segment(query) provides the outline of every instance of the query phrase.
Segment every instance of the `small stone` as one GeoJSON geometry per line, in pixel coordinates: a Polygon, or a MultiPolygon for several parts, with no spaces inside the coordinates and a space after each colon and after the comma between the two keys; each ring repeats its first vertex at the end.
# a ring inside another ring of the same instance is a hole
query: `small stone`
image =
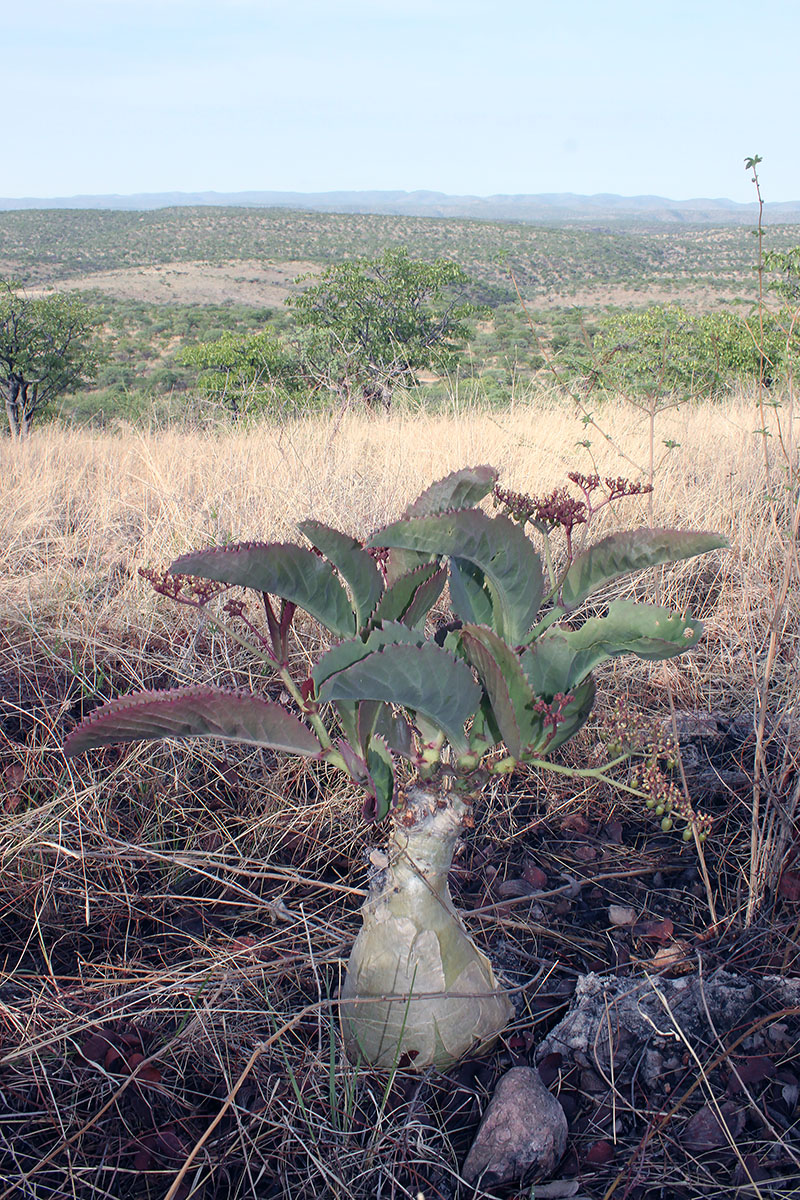
{"type": "Polygon", "coordinates": [[[608,917],[611,924],[617,926],[625,926],[635,924],[637,917],[637,913],[634,908],[620,905],[613,904],[608,907],[608,917]]]}
{"type": "Polygon", "coordinates": [[[690,1118],[682,1134],[681,1141],[686,1148],[695,1153],[702,1153],[727,1146],[740,1136],[744,1128],[745,1118],[744,1114],[732,1101],[724,1101],[719,1108],[719,1115],[707,1104],[690,1118]]]}
{"type": "Polygon", "coordinates": [[[507,1072],[499,1081],[463,1167],[464,1178],[470,1183],[480,1179],[485,1185],[497,1185],[521,1179],[530,1172],[549,1174],[565,1152],[567,1137],[567,1121],[561,1106],[543,1084],[537,1071],[528,1067],[516,1067],[507,1072]]]}

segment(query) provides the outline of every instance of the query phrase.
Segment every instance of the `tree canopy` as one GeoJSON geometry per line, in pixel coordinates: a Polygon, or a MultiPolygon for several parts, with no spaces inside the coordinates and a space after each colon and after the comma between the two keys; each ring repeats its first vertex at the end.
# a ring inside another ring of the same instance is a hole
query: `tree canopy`
{"type": "Polygon", "coordinates": [[[471,332],[465,320],[479,310],[466,300],[469,278],[457,264],[442,257],[430,263],[411,259],[404,248],[390,248],[374,259],[361,258],[329,267],[305,291],[289,300],[303,336],[303,352],[309,374],[346,394],[359,393],[368,404],[389,404],[396,384],[413,380],[416,371],[433,367],[454,354],[471,332]]]}
{"type": "Polygon", "coordinates": [[[3,280],[0,284],[0,384],[12,438],[27,437],[35,420],[56,397],[93,376],[97,361],[94,335],[95,315],[83,302],[74,297],[58,294],[37,298],[28,297],[18,283],[3,280]]]}
{"type": "Polygon", "coordinates": [[[219,338],[184,348],[180,356],[182,363],[199,369],[198,384],[210,396],[229,407],[235,417],[244,405],[272,400],[284,402],[299,386],[300,376],[297,358],[292,348],[266,328],[255,333],[241,334],[228,330],[219,338]]]}

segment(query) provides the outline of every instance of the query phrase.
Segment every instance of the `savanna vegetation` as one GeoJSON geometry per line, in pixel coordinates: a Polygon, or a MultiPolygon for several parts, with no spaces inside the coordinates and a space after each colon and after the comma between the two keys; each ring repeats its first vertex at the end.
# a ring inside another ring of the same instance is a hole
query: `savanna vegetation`
{"type": "MultiPolygon", "coordinates": [[[[752,234],[748,229],[618,224],[607,228],[543,227],[521,223],[441,220],[228,208],[165,210],[144,213],[76,211],[0,213],[0,276],[19,281],[32,299],[52,291],[76,294],[97,313],[99,357],[92,378],[78,390],[68,386],[48,412],[71,421],[213,419],[220,398],[230,413],[268,409],[272,415],[341,400],[363,369],[341,342],[341,322],[313,327],[310,291],[321,286],[320,273],[341,271],[357,260],[377,263],[384,253],[407,252],[414,270],[445,261],[461,280],[448,297],[472,308],[472,317],[459,323],[455,354],[412,356],[415,368],[394,379],[403,385],[392,401],[402,404],[412,383],[412,403],[437,404],[458,384],[475,380],[486,399],[501,405],[547,374],[549,358],[567,375],[591,375],[604,357],[613,391],[622,377],[605,352],[619,322],[655,306],[651,339],[663,332],[682,349],[686,377],[700,349],[703,367],[690,379],[690,390],[708,395],[752,374],[753,338],[743,324],[757,295],[752,234]],[[274,344],[263,370],[264,338],[274,344]]],[[[765,230],[766,263],[791,253],[800,236],[790,225],[765,230]]],[[[385,345],[379,398],[391,374],[385,345]]],[[[778,282],[782,268],[776,264],[770,276],[778,282]]]]}
{"type": "MultiPolygon", "coordinates": [[[[279,236],[284,259],[317,268],[307,287],[326,288],[341,256],[318,252],[347,237],[355,251],[378,263],[399,224],[429,239],[399,265],[456,258],[455,291],[427,297],[463,322],[440,372],[428,361],[393,394],[391,409],[339,391],[347,324],[339,327],[340,360],[312,389],[293,312],[303,304],[181,306],[95,293],[101,339],[123,343],[132,374],[153,373],[126,411],[106,380],[103,422],[62,421],[92,393],[73,393],[29,438],[0,440],[4,587],[0,644],[0,1197],[793,1197],[799,1187],[800,873],[797,870],[797,644],[800,510],[794,397],[796,255],[792,230],[778,230],[759,277],[745,264],[755,239],[738,231],[677,231],[672,279],[703,276],[701,247],[719,250],[717,304],[683,286],[657,307],[547,307],[516,261],[483,275],[469,249],[504,230],[476,223],[236,212],[1,215],[29,289],[73,272],[134,268],[137,254],[195,262],[209,229],[252,257],[253,237],[279,236]],[[438,872],[421,923],[436,930],[451,893],[475,953],[464,942],[441,951],[462,969],[483,972],[452,1030],[468,1043],[444,1053],[434,1040],[424,1062],[408,1003],[364,984],[370,957],[387,951],[384,933],[348,960],[371,872],[384,866],[382,821],[395,819],[388,864],[397,873],[412,855],[402,837],[405,790],[419,781],[460,811],[448,886],[438,872]],[[512,1066],[534,1065],[566,1115],[567,1151],[542,1181],[468,1170],[465,1157],[498,1079],[512,1066]],[[594,978],[605,995],[604,1024],[582,1058],[565,1046],[536,1052],[594,978]],[[659,1004],[657,1029],[634,1038],[621,1017],[623,993],[659,1004]],[[221,696],[258,697],[258,737],[243,737],[221,696]],[[699,1023],[666,998],[699,986],[707,1008],[699,1023]],[[357,1005],[386,1008],[374,1054],[357,1005]],[[168,730],[153,721],[154,693],[167,692],[168,730]],[[740,999],[722,1012],[713,990],[723,981],[740,999]],[[680,250],[693,245],[699,269],[681,276],[680,250]]],[[[591,231],[505,229],[520,245],[589,246],[591,231]]],[[[653,255],[673,232],[616,231],[598,237],[653,255]]],[[[592,253],[569,268],[581,285],[593,274],[592,253]]]]}

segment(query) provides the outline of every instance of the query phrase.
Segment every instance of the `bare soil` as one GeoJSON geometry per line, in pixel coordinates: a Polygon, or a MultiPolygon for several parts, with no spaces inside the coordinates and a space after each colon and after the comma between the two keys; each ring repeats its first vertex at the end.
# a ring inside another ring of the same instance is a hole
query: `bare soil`
{"type": "MultiPolygon", "coordinates": [[[[231,260],[226,262],[170,262],[149,266],[139,266],[74,276],[58,282],[57,291],[97,291],[116,299],[175,304],[218,304],[233,303],[256,307],[262,306],[275,307],[282,306],[288,295],[300,290],[294,282],[299,275],[319,272],[319,266],[306,261],[262,262],[255,260],[231,260]]],[[[31,294],[43,294],[54,289],[39,287],[30,289],[31,294]]]]}

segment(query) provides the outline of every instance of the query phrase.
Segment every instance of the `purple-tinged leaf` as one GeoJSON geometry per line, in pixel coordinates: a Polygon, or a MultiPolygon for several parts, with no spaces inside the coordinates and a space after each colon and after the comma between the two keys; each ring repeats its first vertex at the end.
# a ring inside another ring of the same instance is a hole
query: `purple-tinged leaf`
{"type": "MultiPolygon", "coordinates": [[[[394,548],[389,550],[385,563],[386,577],[386,586],[390,587],[403,577],[412,572],[416,569],[432,562],[434,556],[427,554],[409,550],[394,548]]],[[[437,563],[433,562],[434,569],[437,563]]]]}
{"type": "MultiPolygon", "coordinates": [[[[389,813],[394,796],[394,767],[391,753],[388,746],[382,737],[374,735],[367,752],[367,760],[374,803],[369,810],[369,817],[373,820],[380,821],[389,813]]],[[[364,816],[368,815],[367,807],[365,805],[364,816]]]]}
{"type": "Polygon", "coordinates": [[[451,556],[449,581],[451,603],[455,613],[463,622],[493,627],[493,609],[491,596],[486,586],[485,576],[479,568],[469,561],[451,556]]]}
{"type": "Polygon", "coordinates": [[[520,663],[534,694],[549,701],[557,693],[567,693],[573,678],[572,670],[575,659],[575,651],[571,648],[565,632],[556,627],[547,631],[531,643],[530,647],[521,654],[520,663]]]}
{"type": "Polygon", "coordinates": [[[241,543],[182,555],[171,564],[169,573],[192,575],[250,588],[291,601],[305,610],[333,633],[342,637],[351,637],[356,631],[356,619],[345,590],[330,564],[309,549],[290,543],[241,543]]]}
{"type": "Polygon", "coordinates": [[[364,755],[371,740],[379,714],[384,705],[378,700],[364,700],[357,705],[357,735],[358,743],[364,755]]]}
{"type": "Polygon", "coordinates": [[[447,567],[442,567],[418,586],[409,604],[404,610],[400,619],[405,624],[413,628],[422,626],[428,614],[441,595],[447,580],[447,567]]]}
{"type": "Polygon", "coordinates": [[[443,590],[446,574],[445,568],[439,568],[436,561],[418,566],[407,573],[400,576],[387,587],[372,616],[372,624],[400,621],[409,626],[413,626],[432,606],[443,590]],[[423,594],[419,604],[415,603],[419,593],[426,584],[432,585],[423,594]],[[423,609],[424,602],[429,599],[428,609],[423,609]],[[416,619],[407,619],[409,611],[416,619]]]}
{"type": "Polygon", "coordinates": [[[459,635],[467,660],[475,667],[486,691],[494,717],[508,751],[516,759],[520,758],[523,747],[531,742],[542,723],[532,709],[535,698],[514,652],[493,631],[481,626],[465,625],[459,635]]]}
{"type": "Polygon", "coordinates": [[[245,691],[201,686],[191,686],[161,692],[144,691],[113,700],[93,712],[64,740],[64,752],[68,757],[104,745],[165,738],[212,738],[248,743],[305,756],[317,756],[322,750],[315,735],[293,715],[277,704],[245,691]]]}
{"type": "MultiPolygon", "coordinates": [[[[560,631],[552,636],[565,640],[574,656],[568,679],[569,687],[583,679],[598,665],[607,659],[630,653],[644,660],[659,660],[674,657],[695,646],[702,635],[702,623],[663,607],[638,603],[627,600],[617,600],[610,605],[607,616],[587,620],[579,629],[560,631]]],[[[550,641],[551,634],[546,632],[539,641],[539,646],[550,641]]]]}
{"type": "Polygon", "coordinates": [[[401,712],[393,713],[388,705],[383,704],[381,707],[374,731],[385,740],[392,753],[408,760],[414,760],[415,752],[413,732],[407,719],[401,712]]]}
{"type": "Polygon", "coordinates": [[[334,646],[318,660],[313,669],[312,676],[318,690],[326,679],[387,645],[400,642],[418,646],[424,643],[423,635],[402,623],[393,621],[384,621],[382,625],[370,631],[366,641],[356,638],[341,642],[334,646]]]}
{"type": "Polygon", "coordinates": [[[468,508],[475,506],[490,493],[498,478],[498,472],[491,466],[482,465],[455,471],[429,486],[404,512],[404,518],[424,516],[444,511],[468,508]]]}

